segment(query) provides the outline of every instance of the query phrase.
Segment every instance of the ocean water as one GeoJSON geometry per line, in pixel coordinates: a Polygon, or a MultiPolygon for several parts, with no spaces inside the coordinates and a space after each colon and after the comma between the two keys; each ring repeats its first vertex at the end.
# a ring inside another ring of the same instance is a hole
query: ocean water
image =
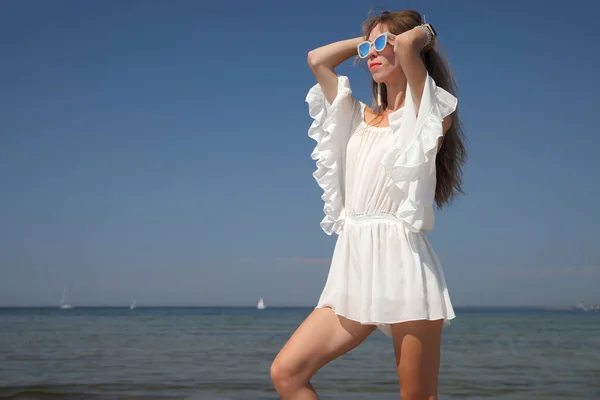
{"type": "MultiPolygon", "coordinates": [[[[80,308],[66,310],[42,309],[0,309],[0,399],[144,399],[273,400],[278,398],[270,383],[269,370],[271,361],[297,326],[311,312],[310,308],[268,308],[262,311],[249,308],[138,308],[132,311],[127,308],[80,308]]],[[[600,313],[581,313],[543,310],[457,309],[457,318],[444,330],[440,379],[440,399],[600,399],[600,313]]],[[[360,347],[323,368],[312,381],[322,399],[399,399],[399,388],[395,371],[392,341],[376,330],[360,347]]]]}

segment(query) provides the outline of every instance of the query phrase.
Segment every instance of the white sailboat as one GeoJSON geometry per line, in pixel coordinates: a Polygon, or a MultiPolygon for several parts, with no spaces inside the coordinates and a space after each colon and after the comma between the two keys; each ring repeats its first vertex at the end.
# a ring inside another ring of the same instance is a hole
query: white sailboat
{"type": "Polygon", "coordinates": [[[261,297],[259,300],[258,304],[257,305],[257,309],[262,310],[266,308],[266,306],[265,306],[263,298],[261,297]]]}
{"type": "Polygon", "coordinates": [[[66,296],[66,288],[65,288],[62,295],[60,305],[60,309],[72,309],[73,307],[72,305],[68,304],[65,302],[66,296]]]}
{"type": "Polygon", "coordinates": [[[129,305],[130,310],[134,310],[136,308],[136,304],[135,300],[133,300],[130,305],[130,307],[129,305]]]}

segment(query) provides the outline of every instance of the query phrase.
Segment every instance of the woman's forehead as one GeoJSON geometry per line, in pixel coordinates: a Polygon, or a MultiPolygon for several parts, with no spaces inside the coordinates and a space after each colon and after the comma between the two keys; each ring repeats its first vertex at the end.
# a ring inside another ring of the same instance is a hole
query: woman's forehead
{"type": "Polygon", "coordinates": [[[387,27],[380,23],[377,23],[371,31],[369,35],[368,40],[372,40],[371,41],[381,34],[382,33],[387,31],[387,27]]]}

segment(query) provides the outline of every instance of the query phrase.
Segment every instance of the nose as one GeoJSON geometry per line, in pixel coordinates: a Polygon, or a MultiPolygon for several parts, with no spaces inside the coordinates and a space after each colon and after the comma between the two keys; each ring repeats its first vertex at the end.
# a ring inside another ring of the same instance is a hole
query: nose
{"type": "Polygon", "coordinates": [[[368,58],[373,58],[377,56],[378,54],[379,53],[375,50],[375,46],[373,45],[371,45],[369,51],[367,55],[368,58]]]}

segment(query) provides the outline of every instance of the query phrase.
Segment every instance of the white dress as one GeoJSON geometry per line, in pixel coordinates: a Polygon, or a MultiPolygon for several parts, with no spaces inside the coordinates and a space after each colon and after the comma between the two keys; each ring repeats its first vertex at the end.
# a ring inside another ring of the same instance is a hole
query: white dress
{"type": "Polygon", "coordinates": [[[338,234],[327,280],[316,307],[330,307],[337,314],[362,323],[377,325],[386,335],[391,336],[391,324],[405,321],[443,319],[446,323],[455,317],[442,268],[426,236],[433,228],[434,219],[433,210],[436,180],[435,160],[438,140],[442,135],[442,119],[456,110],[457,98],[438,86],[428,75],[418,113],[407,86],[405,106],[389,115],[390,127],[380,128],[367,125],[364,121],[364,104],[353,97],[347,76],[338,76],[338,95],[331,104],[327,102],[318,84],[311,88],[306,98],[310,116],[314,119],[308,135],[318,143],[311,156],[316,161],[317,169],[313,174],[323,191],[324,209],[325,216],[321,222],[322,229],[328,234],[338,234]]]}

